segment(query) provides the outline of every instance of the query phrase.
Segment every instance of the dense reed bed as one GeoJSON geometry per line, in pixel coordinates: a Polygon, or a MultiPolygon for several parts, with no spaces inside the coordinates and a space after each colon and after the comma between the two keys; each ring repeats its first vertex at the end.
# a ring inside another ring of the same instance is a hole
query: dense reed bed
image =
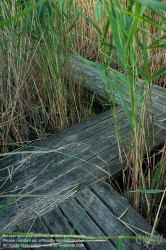
{"type": "MultiPolygon", "coordinates": [[[[0,29],[0,56],[1,60],[0,71],[0,136],[1,152],[7,152],[16,148],[26,142],[29,142],[35,139],[40,139],[50,134],[61,130],[86,119],[89,115],[89,108],[87,102],[86,95],[81,85],[81,79],[76,79],[72,70],[69,59],[69,54],[73,45],[74,35],[72,30],[77,19],[77,15],[73,13],[72,3],[62,7],[58,2],[47,2],[27,15],[23,15],[6,26],[0,29]]],[[[0,5],[1,13],[1,20],[6,20],[12,18],[19,12],[24,11],[37,1],[1,1],[0,5]]]]}

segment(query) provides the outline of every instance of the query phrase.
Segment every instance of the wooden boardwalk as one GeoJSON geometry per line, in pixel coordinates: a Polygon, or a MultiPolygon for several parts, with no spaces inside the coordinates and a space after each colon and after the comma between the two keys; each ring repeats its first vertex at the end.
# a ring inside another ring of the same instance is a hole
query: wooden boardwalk
{"type": "MultiPolygon", "coordinates": [[[[83,234],[88,236],[117,235],[129,235],[130,233],[118,218],[125,210],[129,205],[112,187],[102,182],[109,178],[114,178],[121,173],[122,169],[125,165],[125,158],[122,152],[123,163],[119,163],[119,152],[115,134],[115,129],[113,117],[110,110],[97,116],[63,131],[28,146],[14,155],[0,160],[0,195],[18,194],[23,195],[18,197],[12,204],[1,213],[0,230],[5,231],[17,230],[28,231],[31,225],[34,226],[30,229],[35,232],[55,232],[59,234],[68,234],[81,213],[83,207],[90,197],[93,197],[91,205],[76,230],[76,234],[83,234]],[[99,184],[91,184],[97,181],[99,184]]],[[[164,98],[163,92],[157,87],[154,88],[156,98],[157,108],[158,112],[163,112],[160,116],[156,116],[154,120],[155,142],[153,140],[151,127],[147,141],[151,149],[163,143],[166,136],[166,120],[164,120],[166,111],[166,107],[160,99],[164,98]]],[[[123,140],[130,138],[130,129],[124,113],[120,105],[117,107],[119,132],[123,140]]],[[[150,232],[151,228],[140,215],[139,216],[131,207],[123,217],[127,222],[128,218],[133,221],[133,225],[143,228],[150,232]]],[[[91,242],[83,243],[83,249],[115,249],[115,241],[108,241],[104,242],[91,242]]],[[[140,245],[133,241],[124,241],[125,249],[141,249],[140,245]]],[[[9,198],[1,198],[0,205],[3,205],[9,198]]],[[[157,249],[164,249],[161,245],[157,249]]],[[[101,90],[100,95],[103,99],[102,92],[101,90]]],[[[79,248],[73,247],[73,249],[81,249],[79,248]]]]}
{"type": "MultiPolygon", "coordinates": [[[[153,228],[130,206],[128,202],[107,183],[101,181],[98,184],[93,182],[89,187],[85,187],[83,190],[70,198],[62,202],[49,212],[45,213],[41,216],[37,216],[25,224],[24,219],[15,230],[25,232],[33,232],[43,234],[78,235],[82,235],[91,237],[114,236],[122,235],[125,236],[143,236],[148,238],[153,228]]],[[[70,239],[66,245],[65,249],[87,249],[116,250],[116,243],[117,239],[113,238],[112,239],[101,241],[79,241],[70,239]]],[[[40,246],[40,249],[60,249],[59,243],[62,242],[62,238],[55,237],[51,237],[46,238],[43,236],[38,237],[32,237],[29,243],[32,247],[27,249],[35,249],[34,245],[40,246]]],[[[128,250],[139,250],[144,249],[142,242],[137,239],[134,240],[130,239],[123,239],[123,249],[128,250]]],[[[164,250],[165,246],[158,241],[158,244],[154,245],[154,250],[164,250]]],[[[11,246],[11,242],[9,243],[6,241],[0,245],[6,249],[11,246]]],[[[19,238],[22,240],[25,238],[15,237],[12,241],[17,244],[19,238]]],[[[152,249],[152,244],[151,243],[147,249],[152,249]]],[[[154,234],[159,237],[157,233],[154,234]]]]}

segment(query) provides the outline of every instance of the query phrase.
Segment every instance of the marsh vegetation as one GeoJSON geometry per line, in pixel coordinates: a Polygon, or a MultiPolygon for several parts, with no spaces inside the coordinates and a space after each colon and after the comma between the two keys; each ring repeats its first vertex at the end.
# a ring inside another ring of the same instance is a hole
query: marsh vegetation
{"type": "Polygon", "coordinates": [[[93,0],[41,1],[32,0],[28,1],[5,0],[0,3],[1,30],[0,51],[1,64],[0,69],[0,133],[1,153],[15,149],[19,146],[34,139],[39,139],[82,121],[91,116],[91,102],[87,103],[86,94],[81,85],[81,79],[76,78],[73,72],[70,60],[71,54],[75,55],[87,64],[96,73],[107,82],[112,94],[112,101],[114,101],[114,92],[117,91],[131,129],[131,136],[130,141],[122,141],[118,133],[118,128],[116,124],[116,113],[113,109],[116,129],[116,136],[121,150],[125,144],[128,148],[128,153],[126,153],[127,163],[124,173],[124,183],[127,195],[129,190],[143,190],[139,192],[134,192],[131,201],[135,208],[139,211],[139,205],[140,199],[144,201],[147,212],[146,217],[156,227],[165,193],[166,184],[165,180],[166,172],[166,164],[165,145],[163,146],[161,159],[156,166],[151,167],[147,166],[147,171],[143,171],[144,153],[149,156],[148,147],[146,143],[147,123],[153,120],[147,109],[147,101],[151,91],[152,84],[157,84],[166,88],[166,49],[165,35],[166,3],[136,0],[132,1],[93,0]],[[156,217],[151,213],[155,206],[156,217]],[[129,98],[129,106],[125,102],[125,98],[129,98]],[[103,75],[94,66],[104,71],[103,75]],[[123,85],[120,89],[118,82],[123,85]],[[156,193],[161,190],[160,196],[156,193]],[[141,78],[141,84],[138,83],[141,78]]]}

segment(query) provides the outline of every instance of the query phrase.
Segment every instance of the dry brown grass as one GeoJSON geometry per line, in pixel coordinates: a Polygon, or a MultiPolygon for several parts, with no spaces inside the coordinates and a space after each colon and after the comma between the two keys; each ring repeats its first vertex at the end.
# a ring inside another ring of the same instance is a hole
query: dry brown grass
{"type": "MultiPolygon", "coordinates": [[[[74,42],[74,47],[77,52],[85,58],[86,58],[90,60],[98,60],[100,54],[99,50],[98,34],[96,30],[94,28],[84,17],[81,16],[80,15],[76,25],[74,29],[75,34],[77,34],[76,38],[74,42]]],[[[94,6],[95,0],[80,0],[75,2],[75,7],[79,10],[81,11],[94,20],[97,21],[94,14],[94,6]]]]}
{"type": "Polygon", "coordinates": [[[87,102],[84,106],[85,99],[84,89],[81,85],[81,80],[76,79],[69,61],[66,54],[66,63],[62,68],[60,55],[55,55],[54,60],[50,61],[52,56],[45,53],[51,53],[50,49],[47,51],[43,46],[34,44],[32,40],[27,36],[23,37],[18,45],[17,36],[10,34],[7,29],[3,36],[4,48],[1,52],[1,58],[0,75],[4,75],[0,79],[0,91],[1,95],[0,104],[0,122],[1,126],[0,135],[1,152],[6,152],[14,149],[26,142],[36,139],[40,139],[48,135],[66,128],[87,118],[88,114],[87,110],[85,106],[88,106],[87,102]],[[10,40],[6,46],[5,43],[8,38],[10,40]]]}

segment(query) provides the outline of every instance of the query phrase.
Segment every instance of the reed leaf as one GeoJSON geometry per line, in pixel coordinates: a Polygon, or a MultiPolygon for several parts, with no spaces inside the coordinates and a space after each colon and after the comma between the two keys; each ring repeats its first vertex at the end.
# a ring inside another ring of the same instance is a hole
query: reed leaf
{"type": "MultiPolygon", "coordinates": [[[[134,43],[133,42],[133,38],[134,39],[137,27],[140,20],[141,19],[135,18],[134,18],[132,23],[130,31],[128,37],[127,43],[125,49],[126,52],[129,48],[130,44],[134,43]]],[[[143,6],[141,4],[137,4],[136,7],[136,9],[135,14],[139,16],[142,16],[143,12],[145,9],[141,7],[143,6]]]]}
{"type": "Polygon", "coordinates": [[[144,0],[133,0],[133,1],[142,5],[144,5],[148,7],[156,9],[165,10],[166,12],[166,4],[158,1],[144,0]]]}
{"type": "MultiPolygon", "coordinates": [[[[121,35],[120,27],[120,23],[118,21],[118,16],[117,11],[113,8],[114,4],[113,4],[112,0],[110,0],[111,6],[111,8],[109,4],[108,4],[106,0],[105,1],[105,7],[107,12],[111,27],[112,31],[112,33],[114,40],[117,52],[121,62],[122,63],[124,68],[126,67],[126,61],[124,55],[124,50],[123,43],[121,35]]],[[[116,2],[117,4],[117,1],[116,2]]]]}
{"type": "Polygon", "coordinates": [[[118,237],[116,245],[116,250],[123,250],[124,249],[123,246],[122,238],[120,237],[118,237]]]}

